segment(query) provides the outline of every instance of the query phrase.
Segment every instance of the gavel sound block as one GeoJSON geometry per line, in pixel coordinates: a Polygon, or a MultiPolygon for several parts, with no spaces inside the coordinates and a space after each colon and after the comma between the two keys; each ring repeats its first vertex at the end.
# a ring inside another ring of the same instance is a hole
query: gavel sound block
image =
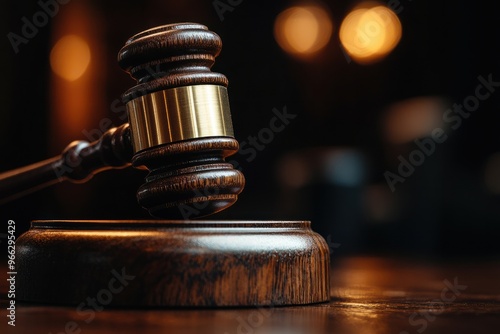
{"type": "Polygon", "coordinates": [[[244,187],[244,176],[224,159],[238,150],[238,143],[234,138],[227,94],[227,78],[210,70],[222,47],[220,37],[200,24],[182,23],[156,27],[133,36],[119,52],[119,64],[137,80],[137,85],[125,93],[130,123],[110,130],[94,143],[74,142],[58,157],[0,175],[0,196],[11,199],[40,188],[65,180],[82,182],[101,170],[129,166],[149,169],[145,184],[137,192],[138,202],[154,216],[176,220],[114,221],[33,221],[30,229],[17,240],[17,299],[22,301],[79,305],[95,299],[102,305],[141,307],[211,307],[306,304],[328,301],[329,297],[329,251],[325,241],[311,230],[309,221],[246,221],[186,220],[215,213],[232,205],[244,187]]]}

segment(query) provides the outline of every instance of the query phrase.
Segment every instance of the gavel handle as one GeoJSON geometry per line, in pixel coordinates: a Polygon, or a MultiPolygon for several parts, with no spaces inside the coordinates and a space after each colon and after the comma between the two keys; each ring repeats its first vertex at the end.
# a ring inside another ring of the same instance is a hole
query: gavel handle
{"type": "Polygon", "coordinates": [[[68,145],[61,155],[47,160],[0,174],[0,205],[49,186],[66,180],[77,183],[85,182],[98,172],[109,169],[127,167],[130,163],[133,153],[129,127],[128,122],[119,127],[108,130],[97,141],[90,143],[83,141],[75,141],[68,145]]]}

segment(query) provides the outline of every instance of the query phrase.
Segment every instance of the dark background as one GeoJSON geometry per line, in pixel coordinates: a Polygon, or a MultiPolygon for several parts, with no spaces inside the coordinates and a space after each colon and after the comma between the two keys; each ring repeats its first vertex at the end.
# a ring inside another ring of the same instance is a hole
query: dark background
{"type": "MultiPolygon", "coordinates": [[[[339,45],[338,31],[340,23],[356,2],[348,1],[327,1],[322,3],[330,10],[335,29],[328,47],[313,61],[302,61],[286,55],[273,38],[273,22],[279,13],[297,2],[281,1],[243,1],[225,14],[221,21],[211,1],[144,1],[138,2],[73,0],[60,7],[60,16],[70,6],[81,3],[90,8],[106,50],[103,85],[108,106],[135,82],[117,66],[116,54],[130,36],[154,26],[183,21],[203,23],[222,37],[224,47],[213,69],[229,77],[229,94],[236,137],[241,142],[268,126],[275,107],[298,116],[249,162],[248,155],[238,154],[234,157],[246,176],[247,186],[235,206],[210,219],[312,220],[314,228],[329,240],[341,244],[336,250],[339,254],[364,253],[412,254],[419,256],[487,256],[500,254],[500,193],[489,190],[484,175],[489,170],[490,180],[500,180],[500,169],[488,164],[500,150],[499,114],[500,92],[493,93],[457,130],[448,133],[449,138],[392,193],[385,181],[384,172],[397,170],[399,153],[406,157],[416,147],[414,143],[395,145],[385,141],[382,124],[387,106],[409,98],[427,96],[440,97],[450,105],[474,93],[480,75],[500,81],[498,45],[499,28],[496,5],[490,2],[401,0],[402,11],[398,15],[403,27],[403,36],[395,50],[382,61],[369,65],[360,65],[346,58],[339,45]],[[330,182],[323,159],[325,155],[347,163],[347,170],[359,170],[357,181],[349,184],[330,182]],[[308,181],[292,188],[285,179],[294,173],[286,157],[297,157],[313,166],[308,181]]],[[[0,25],[2,33],[0,99],[0,172],[42,160],[59,153],[68,143],[52,143],[49,122],[51,78],[49,56],[52,45],[52,25],[56,17],[15,54],[6,36],[10,32],[20,33],[23,16],[30,17],[41,8],[34,1],[8,1],[0,13],[0,25]]],[[[0,206],[1,221],[16,220],[19,234],[35,219],[148,219],[148,214],[135,203],[135,194],[145,172],[129,169],[102,173],[85,185],[61,184],[0,206]]],[[[105,108],[100,112],[118,125],[122,122],[112,111],[105,108]]]]}

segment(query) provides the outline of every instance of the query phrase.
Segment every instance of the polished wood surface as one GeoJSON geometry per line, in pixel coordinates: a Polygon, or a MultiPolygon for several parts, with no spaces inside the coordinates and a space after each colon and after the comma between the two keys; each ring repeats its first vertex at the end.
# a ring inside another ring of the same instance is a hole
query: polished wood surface
{"type": "Polygon", "coordinates": [[[133,87],[124,94],[125,100],[128,101],[140,96],[156,91],[183,86],[208,84],[226,86],[228,85],[228,80],[223,74],[212,72],[211,68],[220,52],[222,47],[222,41],[217,34],[209,30],[204,25],[195,23],[177,23],[156,27],[139,33],[130,38],[119,52],[118,59],[119,65],[138,81],[138,85],[133,87]]]}
{"type": "Polygon", "coordinates": [[[115,309],[104,306],[94,311],[79,312],[75,307],[66,307],[29,304],[18,304],[16,311],[16,327],[6,327],[6,280],[2,278],[1,325],[2,333],[114,333],[229,334],[237,333],[298,334],[367,333],[371,334],[404,333],[454,334],[459,333],[497,333],[500,326],[500,260],[468,260],[433,263],[408,259],[397,259],[373,257],[355,257],[334,260],[331,278],[331,298],[329,302],[315,305],[288,307],[230,308],[217,310],[199,309],[192,310],[180,309],[115,309]]]}
{"type": "Polygon", "coordinates": [[[105,299],[108,306],[148,307],[210,307],[311,304],[328,300],[329,249],[323,238],[312,231],[308,221],[180,221],[34,221],[30,230],[19,238],[16,244],[17,298],[24,301],[65,304],[76,306],[89,295],[105,299]]]}
{"type": "Polygon", "coordinates": [[[194,139],[160,146],[140,152],[133,157],[133,166],[147,165],[150,172],[143,185],[138,189],[137,198],[140,205],[147,209],[152,216],[174,219],[189,219],[206,216],[223,210],[235,203],[244,187],[245,179],[242,173],[238,170],[234,169],[233,165],[225,161],[225,158],[237,152],[239,145],[234,138],[224,137],[194,139]]]}

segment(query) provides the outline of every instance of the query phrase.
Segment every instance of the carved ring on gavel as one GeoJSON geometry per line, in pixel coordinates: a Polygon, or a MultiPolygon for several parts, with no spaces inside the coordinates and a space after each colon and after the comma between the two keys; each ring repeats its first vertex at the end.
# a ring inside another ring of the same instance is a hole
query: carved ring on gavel
{"type": "Polygon", "coordinates": [[[227,92],[227,78],[223,75],[210,70],[222,46],[219,36],[201,24],[183,23],[162,26],[145,31],[130,38],[119,52],[118,59],[120,66],[137,80],[137,85],[123,93],[130,123],[109,130],[96,142],[90,143],[79,141],[71,143],[60,156],[26,167],[0,174],[0,203],[16,198],[36,190],[62,181],[83,182],[91,178],[93,174],[106,169],[126,167],[130,164],[138,168],[146,167],[149,171],[144,183],[137,191],[138,202],[154,216],[174,218],[184,216],[182,206],[195,207],[189,212],[189,217],[204,216],[223,210],[236,202],[238,194],[242,191],[245,181],[242,174],[224,159],[237,152],[239,146],[234,137],[227,92]]]}

